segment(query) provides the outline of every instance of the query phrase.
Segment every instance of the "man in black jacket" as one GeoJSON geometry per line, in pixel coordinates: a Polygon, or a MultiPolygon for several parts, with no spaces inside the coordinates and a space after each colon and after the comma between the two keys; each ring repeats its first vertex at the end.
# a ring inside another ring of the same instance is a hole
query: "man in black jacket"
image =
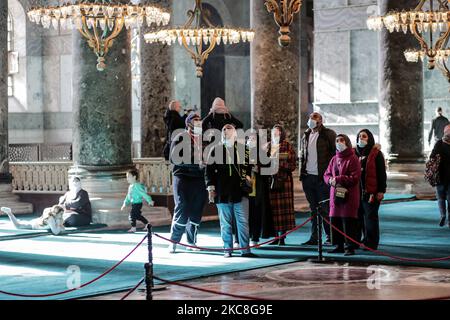
{"type": "MultiPolygon", "coordinates": [[[[323,176],[331,159],[335,154],[336,150],[335,145],[336,134],[333,130],[326,128],[323,124],[323,117],[317,111],[310,115],[308,123],[309,129],[306,130],[301,141],[300,169],[301,167],[300,178],[305,194],[310,206],[312,216],[317,213],[320,202],[330,198],[330,187],[323,181],[323,176]]],[[[303,245],[313,245],[317,244],[317,221],[315,217],[312,221],[312,225],[310,239],[303,245]]],[[[328,202],[321,206],[323,210],[319,210],[321,214],[327,217],[329,213],[329,207],[328,202]]],[[[327,235],[327,242],[330,241],[330,227],[325,223],[324,228],[327,235]]]]}
{"type": "MultiPolygon", "coordinates": [[[[226,124],[222,131],[222,142],[214,147],[209,154],[205,174],[206,185],[209,193],[209,201],[216,204],[219,214],[221,230],[221,234],[225,250],[224,257],[231,257],[231,250],[233,246],[232,223],[234,218],[236,222],[238,238],[241,248],[247,248],[249,245],[249,204],[248,195],[243,188],[246,181],[251,180],[251,167],[249,164],[249,156],[248,149],[243,145],[236,143],[236,131],[234,125],[226,124]]],[[[241,249],[241,257],[256,257],[250,251],[250,249],[241,249]]]]}
{"type": "MultiPolygon", "coordinates": [[[[197,234],[207,196],[204,178],[204,166],[202,160],[203,145],[201,131],[201,120],[199,115],[192,113],[186,118],[186,131],[179,134],[173,139],[171,147],[171,155],[170,159],[173,166],[173,190],[175,206],[170,238],[174,242],[180,242],[183,234],[186,230],[188,245],[196,246],[197,234]]],[[[169,249],[170,254],[176,252],[176,244],[170,244],[169,249]]]]}
{"type": "Polygon", "coordinates": [[[444,128],[449,124],[449,120],[444,115],[443,117],[443,112],[442,107],[438,107],[436,110],[437,117],[432,120],[431,128],[429,134],[428,141],[431,146],[433,135],[434,137],[433,143],[437,142],[438,141],[443,138],[444,128]]]}

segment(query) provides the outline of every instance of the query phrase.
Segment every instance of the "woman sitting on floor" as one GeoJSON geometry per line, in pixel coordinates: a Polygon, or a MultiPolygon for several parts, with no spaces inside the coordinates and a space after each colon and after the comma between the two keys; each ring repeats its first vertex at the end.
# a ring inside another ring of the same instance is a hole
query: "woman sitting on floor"
{"type": "Polygon", "coordinates": [[[69,181],[69,191],[63,196],[59,200],[59,205],[65,208],[64,218],[64,227],[77,227],[89,225],[92,221],[92,212],[91,205],[89,197],[88,192],[83,189],[82,190],[81,181],[79,177],[72,177],[69,181]]]}
{"type": "Polygon", "coordinates": [[[51,230],[54,235],[58,235],[65,230],[63,223],[64,207],[57,205],[52,206],[54,207],[44,209],[43,214],[38,218],[36,218],[30,221],[21,221],[16,218],[12,212],[11,208],[5,207],[1,207],[0,211],[8,215],[11,221],[17,229],[34,230],[51,230]]]}

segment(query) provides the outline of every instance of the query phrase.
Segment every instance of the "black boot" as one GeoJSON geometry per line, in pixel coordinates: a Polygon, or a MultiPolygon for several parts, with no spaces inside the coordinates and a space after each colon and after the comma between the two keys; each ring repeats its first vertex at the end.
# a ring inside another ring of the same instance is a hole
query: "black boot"
{"type": "Polygon", "coordinates": [[[277,239],[269,243],[269,245],[279,245],[279,241],[281,240],[277,239]]]}
{"type": "Polygon", "coordinates": [[[334,249],[327,252],[330,253],[344,253],[345,251],[343,246],[339,246],[339,245],[334,249]]]}
{"type": "Polygon", "coordinates": [[[443,218],[442,216],[439,224],[440,228],[441,227],[445,226],[446,218],[444,215],[443,218]]]}
{"type": "Polygon", "coordinates": [[[277,245],[283,246],[287,245],[285,243],[285,238],[281,238],[279,241],[279,244],[277,245]]]}

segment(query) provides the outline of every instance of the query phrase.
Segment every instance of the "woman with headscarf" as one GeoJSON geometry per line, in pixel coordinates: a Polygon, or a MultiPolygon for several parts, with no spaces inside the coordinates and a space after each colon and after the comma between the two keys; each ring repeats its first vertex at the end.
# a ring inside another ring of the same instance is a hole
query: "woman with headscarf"
{"type": "MultiPolygon", "coordinates": [[[[272,176],[271,180],[270,195],[270,202],[275,231],[279,236],[295,227],[294,195],[293,190],[293,178],[292,174],[296,167],[296,154],[291,144],[286,139],[285,129],[280,125],[275,125],[272,130],[271,135],[271,141],[268,145],[268,151],[273,161],[278,161],[278,172],[272,176]]],[[[271,244],[285,245],[285,237],[279,240],[275,240],[271,244]]]]}
{"type": "MultiPolygon", "coordinates": [[[[339,134],[336,138],[336,155],[332,158],[324,175],[324,182],[330,185],[330,219],[332,225],[343,232],[348,236],[355,239],[357,234],[358,212],[360,201],[360,193],[359,186],[361,174],[361,166],[358,158],[355,154],[348,136],[344,134],[339,134]]],[[[356,245],[332,228],[332,240],[336,248],[329,253],[345,253],[346,256],[355,254],[356,245]]]]}
{"type": "Polygon", "coordinates": [[[379,144],[375,144],[374,135],[367,129],[363,129],[358,132],[357,137],[357,145],[355,149],[356,154],[359,158],[361,166],[361,177],[360,181],[361,199],[359,210],[359,232],[357,238],[366,246],[372,249],[377,249],[379,242],[379,218],[378,214],[380,205],[386,191],[387,183],[387,178],[385,160],[379,144]],[[363,238],[361,241],[361,232],[363,238]]]}
{"type": "Polygon", "coordinates": [[[59,200],[59,204],[65,208],[64,217],[64,227],[76,227],[88,225],[92,222],[92,212],[91,205],[87,191],[83,190],[81,185],[81,181],[79,177],[72,177],[69,182],[69,191],[63,196],[59,200]]]}
{"type": "Polygon", "coordinates": [[[237,129],[243,128],[242,122],[240,121],[231,114],[223,99],[217,97],[213,102],[212,106],[208,114],[202,121],[203,132],[206,133],[210,129],[215,129],[221,131],[223,127],[227,124],[231,124],[237,129]]]}
{"type": "Polygon", "coordinates": [[[440,226],[442,227],[445,225],[447,214],[449,215],[449,222],[448,226],[450,227],[450,124],[444,128],[444,134],[442,139],[438,140],[435,145],[431,153],[430,158],[436,157],[438,155],[440,156],[439,173],[439,180],[436,186],[436,194],[440,211],[441,217],[440,226]]]}

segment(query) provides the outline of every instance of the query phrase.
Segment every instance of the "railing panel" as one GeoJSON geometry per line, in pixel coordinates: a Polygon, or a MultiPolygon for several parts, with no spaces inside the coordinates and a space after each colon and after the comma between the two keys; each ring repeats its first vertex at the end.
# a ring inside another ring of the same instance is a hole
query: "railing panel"
{"type": "MultiPolygon", "coordinates": [[[[38,162],[10,162],[10,170],[13,177],[12,186],[14,192],[21,193],[62,193],[68,191],[68,171],[73,164],[71,161],[48,162],[40,161],[38,162]]],[[[171,165],[163,158],[142,158],[133,160],[136,167],[139,172],[140,181],[147,186],[149,193],[154,194],[162,194],[167,195],[172,193],[172,184],[171,165]]]]}

